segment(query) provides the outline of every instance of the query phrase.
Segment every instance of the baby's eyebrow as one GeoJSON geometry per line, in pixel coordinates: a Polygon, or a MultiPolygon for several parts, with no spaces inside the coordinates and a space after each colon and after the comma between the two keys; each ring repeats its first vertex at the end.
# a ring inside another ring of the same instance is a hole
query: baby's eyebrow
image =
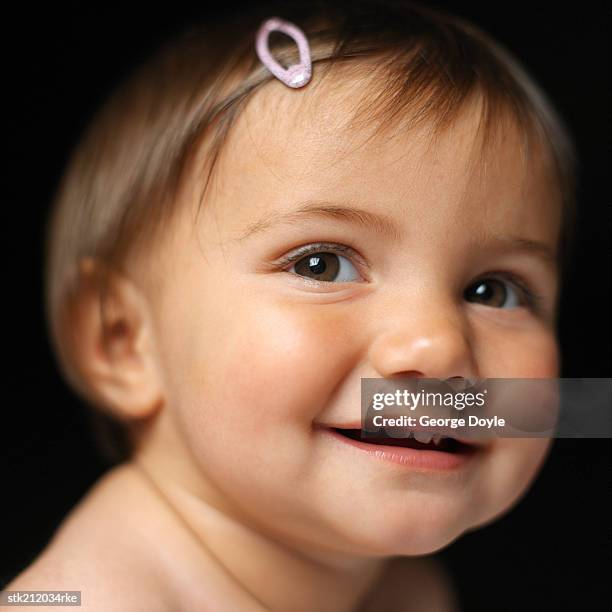
{"type": "MultiPolygon", "coordinates": [[[[246,229],[236,240],[240,241],[276,226],[285,224],[292,225],[297,224],[304,219],[318,217],[340,219],[378,233],[395,241],[400,241],[404,239],[404,234],[393,219],[385,215],[342,203],[314,201],[305,201],[295,209],[285,213],[269,213],[257,221],[249,225],[246,229]]],[[[520,252],[539,259],[549,267],[556,268],[558,263],[556,253],[545,243],[533,239],[508,235],[489,235],[478,240],[476,245],[492,251],[511,252],[520,252]]]]}
{"type": "Polygon", "coordinates": [[[492,251],[503,252],[510,252],[523,253],[527,255],[538,259],[547,266],[553,270],[557,268],[558,264],[558,257],[554,250],[547,244],[540,241],[527,238],[508,235],[494,235],[482,242],[483,247],[489,247],[492,251]]]}
{"type": "Polygon", "coordinates": [[[286,224],[292,225],[310,217],[318,217],[340,219],[355,225],[361,226],[396,241],[402,240],[404,236],[393,219],[387,216],[350,205],[339,203],[315,201],[307,201],[300,204],[297,208],[285,213],[270,213],[259,220],[249,225],[237,240],[241,241],[253,235],[267,230],[274,226],[286,224]]]}

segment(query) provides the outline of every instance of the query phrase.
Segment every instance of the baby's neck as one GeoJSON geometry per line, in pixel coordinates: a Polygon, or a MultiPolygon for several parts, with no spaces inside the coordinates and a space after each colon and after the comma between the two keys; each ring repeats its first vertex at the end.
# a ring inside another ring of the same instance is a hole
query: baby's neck
{"type": "Polygon", "coordinates": [[[175,567],[174,575],[179,576],[182,584],[175,586],[184,598],[186,588],[192,592],[197,601],[204,601],[222,581],[224,593],[235,589],[236,602],[241,601],[241,610],[326,611],[335,612],[354,611],[383,572],[387,562],[383,560],[348,557],[341,558],[282,542],[253,524],[247,519],[230,512],[213,486],[203,486],[194,491],[191,480],[181,468],[181,473],[176,472],[180,463],[170,464],[166,461],[159,461],[154,454],[141,453],[131,464],[134,474],[148,485],[159,510],[167,515],[183,535],[173,541],[175,563],[181,563],[190,567],[175,567]],[[189,587],[185,585],[185,576],[190,576],[189,587]],[[217,566],[212,572],[211,563],[217,566]],[[248,608],[244,604],[250,600],[248,608]]]}

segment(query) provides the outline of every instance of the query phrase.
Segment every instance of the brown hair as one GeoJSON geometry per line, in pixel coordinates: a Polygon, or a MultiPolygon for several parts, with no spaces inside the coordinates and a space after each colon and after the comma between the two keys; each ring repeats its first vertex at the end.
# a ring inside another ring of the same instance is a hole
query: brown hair
{"type": "MultiPolygon", "coordinates": [[[[119,87],[97,114],[74,152],[55,199],[47,237],[45,281],[46,313],[53,346],[64,375],[78,393],[91,402],[87,389],[73,367],[62,330],[69,316],[71,299],[79,289],[79,261],[91,256],[117,269],[136,248],[155,243],[155,237],[172,215],[182,183],[192,170],[192,161],[205,145],[207,185],[229,129],[251,95],[273,78],[253,50],[255,33],[263,19],[275,14],[296,23],[305,33],[310,43],[314,72],[325,76],[335,64],[353,62],[357,70],[362,63],[372,74],[372,99],[355,110],[355,120],[377,121],[381,129],[395,124],[409,113],[413,124],[432,120],[437,131],[450,124],[473,93],[483,94],[481,129],[484,143],[499,123],[500,115],[509,113],[530,143],[534,134],[548,152],[564,211],[559,255],[565,265],[568,257],[575,212],[576,157],[568,132],[546,96],[509,52],[472,24],[454,16],[409,2],[376,1],[296,2],[254,7],[249,13],[190,29],[169,43],[119,87]]],[[[130,451],[123,429],[101,412],[92,411],[103,452],[112,462],[125,458],[130,451]]],[[[283,35],[273,34],[270,41],[274,54],[285,66],[296,61],[295,44],[283,35]]]]}

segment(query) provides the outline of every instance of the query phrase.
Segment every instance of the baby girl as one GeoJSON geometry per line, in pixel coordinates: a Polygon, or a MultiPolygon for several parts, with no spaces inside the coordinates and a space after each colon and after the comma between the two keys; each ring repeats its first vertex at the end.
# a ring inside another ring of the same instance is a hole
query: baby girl
{"type": "MultiPolygon", "coordinates": [[[[431,555],[466,533],[499,518],[521,499],[546,458],[550,439],[497,438],[474,443],[469,454],[446,461],[397,462],[382,444],[352,439],[342,431],[359,427],[361,378],[546,378],[559,376],[560,360],[556,326],[563,265],[573,210],[573,145],[546,97],[510,54],[469,22],[409,2],[352,3],[291,3],[284,12],[254,9],[249,15],[193,30],[171,43],[123,84],[102,109],[77,147],[58,193],[49,227],[46,277],[48,323],[61,369],[76,392],[113,424],[120,459],[68,515],[38,558],[7,586],[6,590],[80,590],[83,610],[167,612],[454,610],[457,605],[444,572],[431,555]]],[[[458,451],[414,442],[410,452],[449,455],[458,451]]]]}

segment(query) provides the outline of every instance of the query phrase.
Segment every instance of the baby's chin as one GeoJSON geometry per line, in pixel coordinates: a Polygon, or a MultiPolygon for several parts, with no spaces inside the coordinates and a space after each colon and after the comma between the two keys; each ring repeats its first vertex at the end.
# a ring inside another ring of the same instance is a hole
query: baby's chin
{"type": "Polygon", "coordinates": [[[342,518],[338,524],[343,526],[338,541],[350,542],[349,547],[352,553],[375,557],[428,555],[443,549],[465,534],[493,523],[508,513],[522,497],[523,491],[492,504],[476,499],[451,499],[444,495],[437,496],[416,495],[410,491],[403,493],[403,500],[399,503],[391,497],[378,496],[378,504],[354,502],[355,512],[362,517],[356,520],[355,514],[342,518]]]}
{"type": "Polygon", "coordinates": [[[414,556],[431,554],[447,546],[476,525],[480,518],[469,506],[453,503],[443,498],[425,501],[422,496],[416,496],[406,491],[403,501],[399,504],[381,498],[361,504],[358,499],[354,500],[354,511],[347,515],[334,517],[338,549],[348,553],[371,557],[414,556]]]}
{"type": "Polygon", "coordinates": [[[308,503],[327,528],[331,527],[337,545],[352,553],[367,556],[414,556],[431,554],[447,546],[467,532],[483,527],[509,512],[528,490],[546,451],[546,445],[540,440],[498,440],[495,445],[483,447],[483,455],[463,469],[421,471],[376,461],[355,462],[351,464],[329,461],[326,479],[319,483],[319,495],[312,496],[308,503]]]}

